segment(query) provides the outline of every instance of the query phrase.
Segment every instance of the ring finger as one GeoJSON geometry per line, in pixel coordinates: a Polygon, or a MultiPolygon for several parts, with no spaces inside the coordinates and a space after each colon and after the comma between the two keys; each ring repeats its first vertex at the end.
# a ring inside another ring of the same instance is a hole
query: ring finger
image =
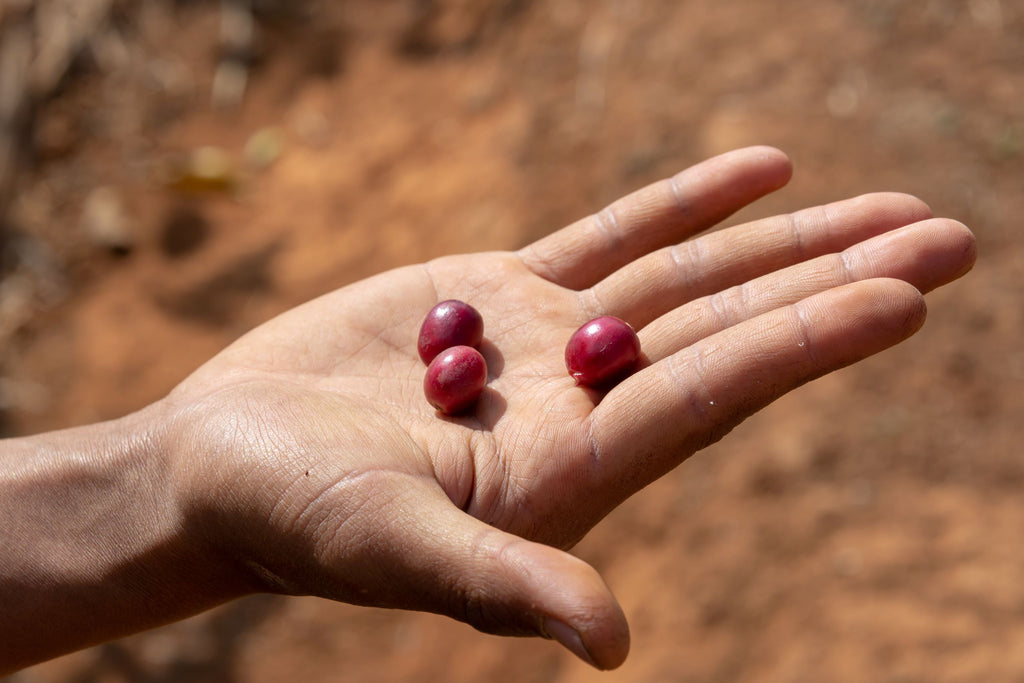
{"type": "Polygon", "coordinates": [[[841,252],[824,255],[702,297],[663,315],[640,330],[640,339],[646,358],[652,363],[675,353],[699,340],[746,320],[836,287],[871,278],[892,278],[906,281],[922,292],[927,292],[964,274],[973,264],[975,256],[974,237],[961,223],[946,219],[931,219],[888,232],[852,246],[841,252]]]}
{"type": "Polygon", "coordinates": [[[612,314],[624,319],[639,329],[659,316],[687,302],[826,253],[838,252],[866,239],[932,217],[928,206],[912,196],[892,193],[876,193],[729,228],[658,250],[618,270],[580,295],[586,308],[593,314],[612,314]]]}

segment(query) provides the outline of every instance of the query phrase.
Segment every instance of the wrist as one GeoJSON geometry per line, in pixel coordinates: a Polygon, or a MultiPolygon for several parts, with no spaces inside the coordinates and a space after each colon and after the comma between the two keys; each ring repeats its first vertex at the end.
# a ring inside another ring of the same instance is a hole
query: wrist
{"type": "Polygon", "coordinates": [[[228,563],[211,554],[186,514],[187,483],[162,426],[164,409],[160,403],[118,420],[0,443],[0,511],[6,523],[0,534],[0,604],[4,604],[4,619],[0,626],[0,672],[188,616],[248,592],[228,563]]]}

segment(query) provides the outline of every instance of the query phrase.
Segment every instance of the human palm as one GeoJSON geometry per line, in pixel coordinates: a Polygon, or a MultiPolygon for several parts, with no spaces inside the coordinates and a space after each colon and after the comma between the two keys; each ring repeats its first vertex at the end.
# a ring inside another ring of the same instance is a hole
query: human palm
{"type": "Polygon", "coordinates": [[[973,262],[973,239],[959,223],[931,218],[927,206],[905,195],[873,195],[695,236],[789,179],[789,162],[775,150],[756,148],[724,155],[650,187],[521,250],[446,257],[363,280],[294,309],[245,336],[195,373],[168,397],[169,430],[181,444],[178,466],[192,473],[188,507],[219,551],[245,566],[254,588],[314,594],[355,603],[429,610],[449,614],[487,631],[552,636],[591,663],[607,668],[622,662],[629,644],[624,618],[597,572],[565,552],[617,504],[788,390],[903,340],[924,321],[921,293],[960,276],[973,262]],[[483,313],[489,378],[482,398],[468,414],[450,417],[434,412],[422,394],[424,366],[415,349],[419,324],[434,303],[451,298],[466,300],[483,313]],[[578,325],[602,313],[620,316],[638,328],[644,354],[638,371],[602,393],[576,385],[563,364],[564,345],[578,325]]]}

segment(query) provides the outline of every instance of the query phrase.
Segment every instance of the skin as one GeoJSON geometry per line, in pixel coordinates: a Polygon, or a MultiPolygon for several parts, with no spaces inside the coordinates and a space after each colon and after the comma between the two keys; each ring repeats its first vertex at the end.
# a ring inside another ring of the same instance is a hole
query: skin
{"type": "Polygon", "coordinates": [[[453,256],[384,273],[323,296],[262,325],[210,360],[161,401],[117,421],[0,442],[0,673],[62,653],[164,623],[255,591],[316,595],[346,602],[440,612],[489,632],[554,638],[595,667],[616,668],[627,656],[629,637],[625,617],[598,572],[566,551],[614,507],[770,402],[808,381],[909,338],[925,320],[923,293],[964,275],[975,261],[975,239],[961,223],[934,217],[922,201],[897,193],[864,196],[695,237],[746,204],[787,183],[791,164],[780,151],[761,146],[716,157],[617,201],[607,208],[518,251],[453,256]],[[483,351],[492,377],[473,413],[442,418],[423,400],[423,366],[416,349],[418,327],[430,307],[449,297],[473,302],[489,325],[483,351]],[[605,394],[577,386],[565,370],[562,351],[571,333],[586,320],[614,314],[637,328],[644,350],[643,367],[605,394]]]}

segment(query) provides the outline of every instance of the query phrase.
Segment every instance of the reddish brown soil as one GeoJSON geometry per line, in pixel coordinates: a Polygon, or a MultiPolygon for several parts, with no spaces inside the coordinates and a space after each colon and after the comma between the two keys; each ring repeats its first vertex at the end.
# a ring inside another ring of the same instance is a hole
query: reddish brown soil
{"type": "Polygon", "coordinates": [[[35,161],[20,180],[10,222],[62,277],[2,348],[6,434],[22,434],[118,416],[154,400],[232,339],[279,311],[370,273],[449,252],[514,248],[594,210],[617,196],[717,152],[752,143],[774,144],[793,156],[797,172],[790,187],[744,212],[737,220],[882,189],[911,192],[977,231],[981,259],[971,276],[930,296],[930,323],[908,343],[787,396],[629,502],[597,528],[575,551],[602,571],[631,619],[634,645],[625,667],[609,675],[592,672],[548,642],[492,638],[440,617],[362,609],[310,599],[252,598],[175,625],[66,657],[17,674],[10,681],[493,681],[1024,681],[1024,418],[1024,264],[1019,217],[1024,214],[1024,5],[1000,0],[721,2],[716,0],[439,2],[439,12],[417,20],[414,1],[309,3],[309,18],[263,17],[259,57],[241,108],[215,111],[209,104],[218,26],[216,5],[148,3],[118,20],[128,60],[86,63],[35,118],[35,161]],[[135,248],[118,258],[83,236],[80,219],[87,195],[98,186],[112,186],[122,201],[135,248]],[[236,191],[189,192],[167,185],[178,160],[203,144],[220,146],[239,167],[236,191]],[[282,153],[265,171],[244,166],[243,147],[255,132],[271,125],[280,132],[282,153]]]}

